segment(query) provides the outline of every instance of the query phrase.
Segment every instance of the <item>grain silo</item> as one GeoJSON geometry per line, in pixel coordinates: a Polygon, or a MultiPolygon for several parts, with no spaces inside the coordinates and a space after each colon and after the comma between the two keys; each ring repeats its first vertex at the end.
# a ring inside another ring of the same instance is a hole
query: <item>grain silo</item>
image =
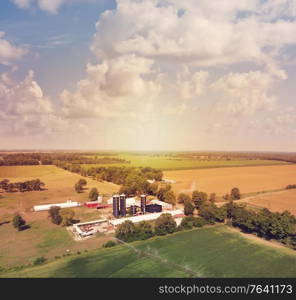
{"type": "Polygon", "coordinates": [[[141,212],[144,214],[146,211],[146,195],[142,194],[144,195],[141,195],[141,212]]]}
{"type": "Polygon", "coordinates": [[[126,216],[126,198],[125,194],[121,194],[120,197],[120,215],[122,216],[126,216]]]}
{"type": "Polygon", "coordinates": [[[119,195],[113,195],[113,213],[114,217],[118,218],[119,216],[119,204],[120,198],[119,200],[119,195]]]}

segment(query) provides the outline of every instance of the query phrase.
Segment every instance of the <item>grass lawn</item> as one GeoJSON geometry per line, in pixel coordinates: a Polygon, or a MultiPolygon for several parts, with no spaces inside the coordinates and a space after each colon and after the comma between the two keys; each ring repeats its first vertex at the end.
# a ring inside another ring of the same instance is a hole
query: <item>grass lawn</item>
{"type": "MultiPolygon", "coordinates": [[[[45,191],[39,191],[8,193],[1,193],[0,202],[0,224],[4,222],[11,221],[15,212],[19,212],[26,221],[30,228],[26,230],[19,232],[9,223],[0,225],[0,267],[9,267],[27,264],[33,261],[36,257],[43,256],[50,259],[57,255],[58,256],[65,254],[67,249],[74,253],[88,249],[98,249],[109,237],[103,236],[90,239],[82,243],[76,242],[71,237],[66,228],[52,224],[48,217],[48,211],[36,212],[32,212],[32,207],[39,204],[56,203],[64,202],[70,199],[73,201],[83,202],[88,201],[88,191],[93,187],[97,187],[100,193],[107,194],[118,191],[119,186],[111,183],[100,182],[87,178],[88,188],[85,192],[79,194],[74,191],[74,184],[82,177],[76,174],[71,173],[53,166],[15,166],[4,167],[0,167],[0,180],[7,177],[11,182],[15,182],[38,178],[45,183],[46,187],[45,191]]],[[[86,221],[102,218],[108,213],[108,209],[98,210],[82,206],[73,209],[75,213],[75,220],[86,221]]]]}
{"type": "Polygon", "coordinates": [[[137,248],[166,260],[165,263],[151,257],[138,254],[125,245],[117,246],[113,248],[99,250],[88,253],[60,259],[42,266],[34,267],[11,273],[2,274],[1,277],[186,277],[191,276],[182,269],[186,267],[206,278],[211,277],[296,277],[296,254],[292,250],[268,245],[249,239],[237,232],[233,232],[224,225],[178,233],[164,237],[159,237],[146,241],[131,244],[137,248]],[[181,268],[175,267],[177,263],[181,268]]]}

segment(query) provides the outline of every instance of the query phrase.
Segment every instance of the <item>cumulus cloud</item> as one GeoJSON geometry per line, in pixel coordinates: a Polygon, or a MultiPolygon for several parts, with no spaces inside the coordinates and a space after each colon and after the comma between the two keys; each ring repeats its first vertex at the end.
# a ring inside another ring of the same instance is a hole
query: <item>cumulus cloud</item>
{"type": "Polygon", "coordinates": [[[151,68],[153,63],[150,59],[136,57],[135,55],[128,55],[105,61],[100,64],[94,65],[88,64],[86,69],[87,77],[79,82],[75,92],[64,90],[61,96],[63,111],[67,117],[81,118],[86,117],[116,117],[122,115],[130,115],[132,106],[138,104],[145,105],[145,102],[159,93],[159,86],[157,76],[153,80],[148,78],[152,72],[151,68]]]}
{"type": "Polygon", "coordinates": [[[287,44],[296,44],[296,23],[289,20],[281,19],[281,15],[276,15],[279,19],[275,21],[264,20],[265,11],[259,1],[230,1],[224,2],[200,0],[197,6],[196,1],[152,0],[135,1],[131,0],[118,0],[117,10],[108,11],[103,14],[96,25],[97,30],[92,47],[93,52],[100,58],[106,58],[133,53],[140,56],[176,63],[189,63],[201,66],[208,66],[227,65],[244,62],[252,62],[258,64],[264,64],[287,44]],[[239,18],[243,13],[247,16],[239,18]]]}
{"type": "Polygon", "coordinates": [[[13,0],[11,1],[19,7],[22,8],[26,8],[30,7],[32,0],[13,0]]]}
{"type": "Polygon", "coordinates": [[[7,65],[11,65],[14,61],[18,60],[22,57],[23,57],[26,52],[26,50],[22,48],[17,47],[13,45],[8,41],[5,38],[4,40],[5,34],[5,32],[0,32],[0,64],[7,65]]]}
{"type": "MultiPolygon", "coordinates": [[[[39,128],[44,128],[52,122],[58,124],[60,128],[68,128],[66,124],[68,119],[79,119],[79,129],[89,133],[87,123],[110,119],[129,119],[131,123],[124,123],[126,129],[132,124],[141,128],[149,128],[145,123],[150,123],[154,132],[151,137],[159,133],[155,124],[162,124],[163,128],[176,116],[199,121],[203,117],[204,126],[221,131],[225,128],[229,132],[235,131],[240,124],[235,116],[240,116],[247,127],[254,128],[264,119],[267,129],[272,122],[282,126],[294,124],[293,112],[282,111],[275,94],[276,86],[288,78],[288,72],[283,69],[283,56],[286,61],[295,56],[295,51],[290,51],[296,44],[296,0],[263,1],[259,0],[238,0],[219,1],[197,0],[117,0],[117,7],[103,13],[96,24],[96,32],[92,40],[90,47],[95,59],[86,66],[86,75],[78,82],[73,90],[67,89],[61,93],[57,109],[48,104],[48,100],[32,82],[32,76],[28,75],[31,89],[36,91],[31,93],[34,105],[23,105],[15,103],[13,108],[15,112],[22,111],[26,116],[26,125],[37,121],[39,128]],[[193,114],[193,107],[198,107],[198,111],[193,114]],[[37,113],[32,112],[39,107],[41,112],[37,113]],[[260,114],[261,119],[253,121],[260,114]],[[34,118],[39,114],[39,119],[34,118]]],[[[64,0],[14,0],[22,8],[38,5],[41,9],[55,14],[62,5],[73,2],[64,0]]],[[[2,83],[8,91],[17,89],[11,87],[7,75],[2,75],[2,83]]],[[[12,115],[12,110],[0,113],[2,120],[12,115]]]]}
{"type": "Polygon", "coordinates": [[[275,96],[268,94],[276,80],[270,73],[262,71],[249,71],[251,72],[239,73],[231,73],[224,76],[212,83],[211,87],[213,91],[217,93],[218,100],[216,110],[223,112],[228,112],[239,115],[244,114],[252,114],[259,110],[272,111],[275,107],[276,100],[275,96]]]}
{"type": "Polygon", "coordinates": [[[80,2],[86,3],[95,1],[93,0],[10,0],[20,8],[29,8],[32,6],[36,5],[42,10],[50,13],[55,14],[59,11],[60,7],[64,5],[69,4],[80,2]]]}
{"type": "Polygon", "coordinates": [[[6,73],[1,74],[0,81],[0,103],[1,111],[0,115],[1,133],[11,132],[18,134],[49,133],[58,130],[66,129],[65,128],[66,121],[54,114],[54,108],[49,98],[45,97],[41,88],[35,80],[33,71],[29,71],[26,77],[20,82],[16,84],[12,81],[6,73]]]}

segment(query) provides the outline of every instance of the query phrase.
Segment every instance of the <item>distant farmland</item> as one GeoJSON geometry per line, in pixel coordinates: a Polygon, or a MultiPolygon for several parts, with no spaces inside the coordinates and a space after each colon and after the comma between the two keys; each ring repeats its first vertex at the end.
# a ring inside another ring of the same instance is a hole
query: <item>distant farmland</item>
{"type": "Polygon", "coordinates": [[[296,181],[296,165],[284,165],[280,166],[259,166],[238,168],[225,168],[202,170],[190,170],[168,171],[164,172],[164,177],[166,178],[175,180],[177,183],[172,185],[175,192],[186,192],[190,193],[194,190],[198,190],[210,193],[214,192],[218,195],[223,195],[230,192],[231,188],[238,187],[242,193],[249,193],[262,191],[266,191],[284,188],[289,184],[294,184],[296,181]]]}
{"type": "Polygon", "coordinates": [[[123,163],[101,164],[85,164],[81,165],[83,168],[115,166],[150,167],[163,170],[175,170],[198,169],[210,168],[229,167],[252,166],[265,165],[275,165],[290,164],[282,161],[271,160],[249,159],[222,160],[202,160],[189,158],[169,156],[149,155],[120,154],[115,157],[120,158],[130,162],[131,163],[123,163]]]}
{"type": "Polygon", "coordinates": [[[188,277],[192,275],[182,269],[186,268],[192,272],[193,276],[212,277],[296,277],[296,253],[292,250],[274,246],[270,243],[260,242],[256,240],[249,239],[237,232],[233,232],[225,226],[221,225],[213,227],[178,233],[173,235],[141,242],[133,243],[136,248],[144,251],[143,255],[139,255],[126,246],[118,246],[114,248],[100,250],[67,258],[63,258],[39,267],[30,268],[15,272],[0,275],[4,277],[119,277],[188,277]],[[152,253],[154,257],[149,257],[144,253],[152,253]],[[166,259],[165,263],[160,261],[166,259]]]}
{"type": "Polygon", "coordinates": [[[260,195],[250,198],[247,202],[252,205],[260,207],[264,207],[270,209],[270,210],[275,212],[277,211],[281,212],[285,210],[289,210],[292,214],[296,215],[296,189],[292,189],[290,190],[286,190],[270,194],[262,195],[260,195]]]}

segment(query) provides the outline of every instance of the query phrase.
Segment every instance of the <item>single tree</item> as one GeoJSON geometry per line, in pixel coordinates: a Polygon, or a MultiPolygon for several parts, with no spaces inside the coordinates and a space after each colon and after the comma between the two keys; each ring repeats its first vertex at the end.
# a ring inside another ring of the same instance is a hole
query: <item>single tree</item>
{"type": "Polygon", "coordinates": [[[97,189],[98,188],[92,188],[89,193],[89,199],[92,201],[96,201],[99,195],[99,193],[97,189]]]}
{"type": "Polygon", "coordinates": [[[240,199],[241,197],[241,196],[240,192],[238,188],[234,187],[231,191],[231,199],[236,200],[240,199]]]}
{"type": "Polygon", "coordinates": [[[207,200],[208,197],[206,193],[198,191],[194,191],[192,194],[192,200],[194,203],[197,209],[198,207],[198,210],[200,206],[204,204],[207,200]]]}
{"type": "Polygon", "coordinates": [[[75,212],[73,210],[69,209],[62,209],[60,212],[61,221],[61,225],[63,226],[67,226],[72,225],[73,218],[75,214],[75,212]]]}
{"type": "Polygon", "coordinates": [[[49,210],[49,216],[51,219],[52,223],[57,224],[55,225],[59,225],[62,221],[62,218],[60,214],[60,212],[61,208],[58,206],[51,206],[49,210]]]}
{"type": "Polygon", "coordinates": [[[184,204],[184,213],[186,216],[193,215],[193,214],[195,207],[192,203],[191,201],[185,201],[184,204]]]}
{"type": "Polygon", "coordinates": [[[165,235],[169,233],[173,233],[176,229],[176,223],[171,214],[165,213],[164,213],[156,219],[155,224],[155,234],[158,235],[165,235]]]}
{"type": "Polygon", "coordinates": [[[191,200],[190,196],[184,193],[180,193],[178,196],[178,203],[185,203],[186,201],[188,202],[192,201],[191,200]]]}
{"type": "Polygon", "coordinates": [[[172,191],[174,190],[171,190],[167,191],[164,195],[164,201],[167,203],[171,203],[169,204],[175,205],[176,203],[176,197],[174,192],[172,191]]]}
{"type": "Polygon", "coordinates": [[[26,223],[26,221],[22,218],[20,214],[18,214],[18,213],[14,215],[12,222],[13,226],[19,230],[17,231],[21,231],[23,227],[26,223]]]}

